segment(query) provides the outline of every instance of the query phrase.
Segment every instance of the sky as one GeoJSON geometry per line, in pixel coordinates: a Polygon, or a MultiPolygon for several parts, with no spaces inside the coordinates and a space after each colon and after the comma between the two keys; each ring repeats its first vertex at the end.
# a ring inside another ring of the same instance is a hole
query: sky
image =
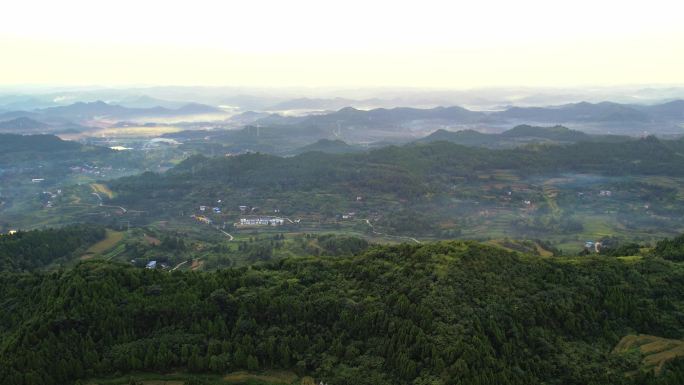
{"type": "Polygon", "coordinates": [[[128,0],[106,1],[81,0],[10,0],[3,4],[0,26],[0,86],[27,85],[200,85],[274,87],[383,87],[469,88],[511,86],[550,86],[684,85],[684,2],[659,0],[643,1],[581,0],[565,1],[509,0],[449,1],[265,0],[225,1],[204,0],[182,1],[128,0]]]}

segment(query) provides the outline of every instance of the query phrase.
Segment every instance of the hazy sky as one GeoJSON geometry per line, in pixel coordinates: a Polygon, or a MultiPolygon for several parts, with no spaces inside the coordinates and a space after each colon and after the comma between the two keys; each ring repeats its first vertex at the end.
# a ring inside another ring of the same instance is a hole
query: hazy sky
{"type": "Polygon", "coordinates": [[[111,1],[79,0],[7,0],[0,8],[0,85],[35,84],[68,85],[129,85],[133,84],[188,85],[295,86],[398,86],[459,88],[497,86],[557,86],[647,84],[684,84],[684,6],[681,1],[523,0],[434,1],[274,0],[212,1],[208,0],[176,1],[123,0],[111,1]]]}

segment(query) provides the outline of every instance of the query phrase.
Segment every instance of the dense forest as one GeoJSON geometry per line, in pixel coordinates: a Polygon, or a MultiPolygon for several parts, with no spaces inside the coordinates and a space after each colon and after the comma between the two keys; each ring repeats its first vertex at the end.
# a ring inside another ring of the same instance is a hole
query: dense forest
{"type": "Polygon", "coordinates": [[[98,226],[81,224],[83,225],[73,225],[58,229],[39,230],[20,232],[10,235],[0,235],[0,272],[13,271],[11,272],[29,271],[47,266],[56,262],[66,262],[78,250],[83,251],[89,246],[104,238],[105,234],[105,228],[98,226]]]}
{"type": "Polygon", "coordinates": [[[655,248],[654,253],[661,257],[665,259],[681,262],[684,261],[684,235],[683,235],[673,239],[666,239],[658,242],[655,248]]]}
{"type": "Polygon", "coordinates": [[[85,261],[71,270],[0,274],[0,383],[9,385],[66,384],[80,379],[142,371],[160,372],[221,373],[237,370],[287,369],[336,385],[430,384],[681,384],[684,366],[680,360],[667,363],[656,378],[652,369],[643,367],[638,353],[613,354],[613,348],[623,336],[640,333],[679,340],[684,332],[684,267],[660,257],[659,250],[638,260],[624,260],[611,256],[541,258],[476,243],[451,241],[422,245],[375,246],[354,256],[295,257],[244,267],[201,273],[142,269],[100,260],[85,261]]]}

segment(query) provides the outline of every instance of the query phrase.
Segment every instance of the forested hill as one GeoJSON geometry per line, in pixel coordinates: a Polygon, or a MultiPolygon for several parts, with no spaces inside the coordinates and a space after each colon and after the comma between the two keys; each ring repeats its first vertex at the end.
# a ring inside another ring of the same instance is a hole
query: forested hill
{"type": "Polygon", "coordinates": [[[56,136],[52,135],[29,135],[7,134],[0,134],[0,152],[5,153],[22,152],[26,151],[39,152],[48,152],[73,151],[83,146],[76,142],[66,141],[62,140],[56,136]]]}
{"type": "Polygon", "coordinates": [[[308,153],[288,158],[257,154],[215,158],[192,157],[163,175],[147,173],[139,176],[123,178],[112,182],[110,187],[118,193],[118,201],[133,204],[142,199],[162,199],[217,189],[254,190],[269,192],[296,192],[317,189],[337,194],[364,193],[391,193],[403,198],[412,198],[431,191],[442,190],[459,180],[476,179],[483,173],[498,170],[506,170],[522,176],[569,172],[592,173],[607,175],[684,175],[684,156],[681,151],[684,146],[682,141],[662,141],[652,137],[621,143],[579,143],[565,146],[539,145],[507,150],[495,150],[468,147],[446,142],[407,145],[400,147],[392,146],[363,153],[341,154],[308,153]]]}
{"type": "Polygon", "coordinates": [[[291,258],[265,265],[206,273],[161,272],[90,260],[69,271],[0,276],[0,383],[7,385],[64,384],[80,379],[135,372],[218,373],[240,370],[284,369],[333,385],[578,384],[680,384],[684,366],[680,360],[666,363],[657,379],[638,353],[611,353],[623,336],[639,333],[674,339],[682,338],[684,331],[684,268],[679,264],[654,257],[629,262],[611,257],[596,257],[547,259],[522,255],[470,242],[446,242],[417,246],[405,245],[376,247],[360,255],[347,257],[291,258]]]}
{"type": "Polygon", "coordinates": [[[38,230],[17,233],[12,235],[0,235],[0,272],[13,272],[28,271],[41,268],[59,262],[67,262],[78,250],[83,251],[89,246],[103,239],[106,233],[103,227],[91,225],[71,225],[60,229],[38,230]]]}
{"type": "Polygon", "coordinates": [[[72,141],[65,141],[54,135],[32,135],[0,134],[0,165],[4,164],[15,166],[17,162],[26,161],[48,161],[63,162],[71,160],[90,161],[95,159],[118,155],[107,147],[88,146],[72,141]]]}

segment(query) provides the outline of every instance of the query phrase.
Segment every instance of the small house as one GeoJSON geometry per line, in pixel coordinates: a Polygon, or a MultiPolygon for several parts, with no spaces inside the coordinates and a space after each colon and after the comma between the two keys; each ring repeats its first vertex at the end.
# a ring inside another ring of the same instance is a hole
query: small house
{"type": "Polygon", "coordinates": [[[150,261],[146,264],[146,268],[149,269],[155,269],[157,265],[157,261],[155,260],[151,261],[150,261]]]}

